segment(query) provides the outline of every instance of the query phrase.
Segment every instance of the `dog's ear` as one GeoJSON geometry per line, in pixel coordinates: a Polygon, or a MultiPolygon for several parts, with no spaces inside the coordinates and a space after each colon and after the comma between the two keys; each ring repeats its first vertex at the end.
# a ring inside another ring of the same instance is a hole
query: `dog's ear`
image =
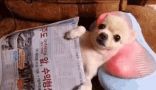
{"type": "Polygon", "coordinates": [[[90,31],[94,31],[95,30],[97,26],[95,21],[90,25],[89,30],[90,31]]]}
{"type": "Polygon", "coordinates": [[[130,32],[128,36],[123,42],[125,44],[131,43],[135,41],[136,37],[136,32],[134,30],[130,30],[130,32]]]}
{"type": "Polygon", "coordinates": [[[129,38],[131,39],[129,39],[132,43],[136,38],[136,32],[133,30],[131,30],[131,34],[129,38]]]}
{"type": "Polygon", "coordinates": [[[97,19],[96,24],[98,25],[102,23],[103,23],[104,20],[105,22],[105,18],[109,15],[117,15],[118,17],[118,13],[123,13],[119,11],[111,11],[113,12],[109,12],[101,14],[97,19]]]}
{"type": "Polygon", "coordinates": [[[97,18],[96,23],[98,25],[104,21],[108,14],[109,13],[106,13],[102,14],[97,18]]]}

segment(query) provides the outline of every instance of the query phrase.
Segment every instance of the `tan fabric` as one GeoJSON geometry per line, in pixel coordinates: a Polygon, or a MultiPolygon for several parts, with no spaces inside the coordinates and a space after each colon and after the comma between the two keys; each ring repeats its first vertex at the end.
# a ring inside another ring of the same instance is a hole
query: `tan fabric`
{"type": "Polygon", "coordinates": [[[156,4],[156,0],[147,0],[147,3],[145,4],[156,4]]]}
{"type": "MultiPolygon", "coordinates": [[[[29,1],[33,2],[34,1],[46,2],[53,3],[60,3],[65,4],[70,3],[74,4],[75,3],[81,3],[79,4],[85,3],[89,4],[90,3],[101,3],[114,2],[120,1],[120,0],[24,0],[29,3],[31,2],[29,1]]],[[[13,1],[14,0],[12,0],[12,1],[13,1]]]]}
{"type": "Polygon", "coordinates": [[[23,0],[5,0],[5,3],[8,8],[13,12],[22,17],[33,20],[44,21],[53,21],[65,19],[70,18],[75,16],[88,17],[96,17],[100,15],[101,13],[110,11],[119,10],[120,0],[56,0],[47,0],[49,1],[45,0],[43,3],[43,0],[39,1],[39,0],[36,1],[36,0],[29,3],[23,0]],[[66,4],[63,4],[64,3],[66,4]]]}
{"type": "Polygon", "coordinates": [[[6,18],[0,21],[0,37],[1,37],[9,33],[19,30],[27,28],[36,27],[34,26],[44,25],[42,23],[34,22],[27,21],[16,19],[10,18],[6,18]]]}

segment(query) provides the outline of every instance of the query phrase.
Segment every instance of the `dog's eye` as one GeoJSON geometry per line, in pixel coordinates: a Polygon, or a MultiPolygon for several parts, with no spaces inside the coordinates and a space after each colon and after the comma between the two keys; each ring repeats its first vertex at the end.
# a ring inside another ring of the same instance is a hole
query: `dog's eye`
{"type": "Polygon", "coordinates": [[[98,27],[98,29],[105,29],[106,25],[104,24],[100,24],[98,27]]]}
{"type": "Polygon", "coordinates": [[[121,36],[117,34],[115,36],[114,34],[114,39],[117,43],[119,41],[121,37],[119,37],[121,36]]]}

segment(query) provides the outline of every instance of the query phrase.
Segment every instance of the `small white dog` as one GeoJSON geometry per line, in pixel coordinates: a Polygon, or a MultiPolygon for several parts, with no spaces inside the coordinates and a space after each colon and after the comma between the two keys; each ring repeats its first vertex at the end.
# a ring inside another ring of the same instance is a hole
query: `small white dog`
{"type": "Polygon", "coordinates": [[[92,90],[92,87],[91,80],[97,73],[98,68],[108,60],[114,55],[115,55],[122,46],[127,43],[134,40],[135,38],[135,31],[134,33],[131,27],[131,24],[126,21],[128,20],[126,16],[123,12],[116,11],[118,12],[103,13],[92,25],[91,24],[90,31],[86,31],[85,27],[81,26],[79,26],[74,29],[70,31],[65,34],[65,38],[68,39],[80,38],[80,44],[83,61],[84,69],[86,77],[86,81],[78,88],[81,90],[92,90]]]}

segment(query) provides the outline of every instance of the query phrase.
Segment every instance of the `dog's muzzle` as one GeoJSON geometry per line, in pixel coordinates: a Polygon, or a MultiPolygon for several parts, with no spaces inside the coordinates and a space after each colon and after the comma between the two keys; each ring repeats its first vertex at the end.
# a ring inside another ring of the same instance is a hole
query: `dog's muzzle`
{"type": "Polygon", "coordinates": [[[103,33],[99,34],[99,35],[96,40],[96,42],[100,45],[105,46],[105,43],[108,38],[108,35],[106,33],[103,33]]]}

